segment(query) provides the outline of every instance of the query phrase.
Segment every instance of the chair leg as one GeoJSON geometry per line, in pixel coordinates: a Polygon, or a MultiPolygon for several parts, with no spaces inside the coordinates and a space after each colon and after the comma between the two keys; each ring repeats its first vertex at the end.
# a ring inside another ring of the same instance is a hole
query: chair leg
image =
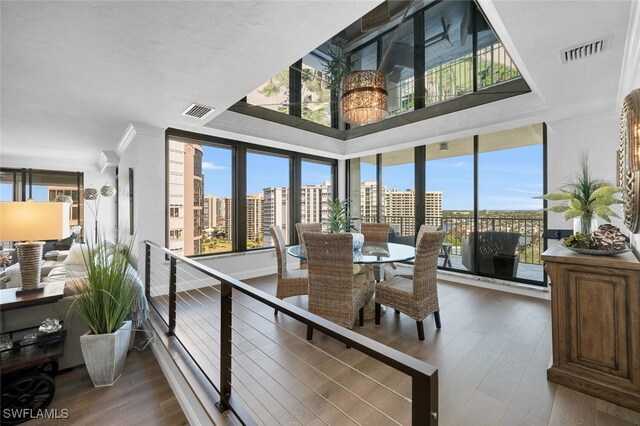
{"type": "Polygon", "coordinates": [[[395,315],[400,315],[401,312],[399,310],[395,309],[395,315]]]}
{"type": "Polygon", "coordinates": [[[435,311],[437,312],[434,312],[434,316],[436,327],[437,329],[441,329],[441,320],[439,311],[435,311]]]}
{"type": "Polygon", "coordinates": [[[359,326],[362,327],[364,326],[364,307],[361,307],[359,311],[359,326]]]}
{"type": "Polygon", "coordinates": [[[381,310],[381,306],[379,303],[375,303],[375,323],[376,325],[380,325],[381,310]]]}
{"type": "Polygon", "coordinates": [[[425,339],[423,323],[423,321],[416,321],[417,325],[418,332],[418,336],[420,341],[424,341],[425,339]]]}
{"type": "Polygon", "coordinates": [[[307,328],[307,340],[310,341],[312,340],[313,336],[313,329],[312,327],[308,325],[307,328]]]}
{"type": "Polygon", "coordinates": [[[277,316],[279,311],[278,310],[277,308],[274,308],[274,316],[277,316]]]}

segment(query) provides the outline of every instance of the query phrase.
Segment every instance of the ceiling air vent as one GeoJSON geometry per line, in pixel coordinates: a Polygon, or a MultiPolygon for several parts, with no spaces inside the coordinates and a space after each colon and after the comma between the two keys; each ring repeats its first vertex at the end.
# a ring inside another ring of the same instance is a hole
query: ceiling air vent
{"type": "Polygon", "coordinates": [[[195,118],[202,119],[210,113],[216,109],[202,105],[193,103],[182,113],[182,115],[195,118]]]}
{"type": "Polygon", "coordinates": [[[593,41],[570,48],[561,51],[561,59],[562,63],[568,63],[573,62],[601,53],[605,47],[605,43],[606,39],[604,38],[597,40],[593,41]]]}

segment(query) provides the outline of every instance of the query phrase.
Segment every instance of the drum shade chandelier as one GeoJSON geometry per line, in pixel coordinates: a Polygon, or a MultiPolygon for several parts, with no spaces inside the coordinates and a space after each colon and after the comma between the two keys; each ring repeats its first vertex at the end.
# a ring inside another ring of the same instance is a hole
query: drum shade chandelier
{"type": "Polygon", "coordinates": [[[396,29],[392,39],[387,48],[381,60],[377,70],[362,70],[352,72],[345,77],[342,82],[342,102],[343,118],[346,123],[361,125],[373,123],[383,120],[388,117],[388,106],[387,77],[385,73],[380,71],[385,63],[390,49],[394,42],[414,0],[411,0],[408,5],[401,20],[396,29]]]}

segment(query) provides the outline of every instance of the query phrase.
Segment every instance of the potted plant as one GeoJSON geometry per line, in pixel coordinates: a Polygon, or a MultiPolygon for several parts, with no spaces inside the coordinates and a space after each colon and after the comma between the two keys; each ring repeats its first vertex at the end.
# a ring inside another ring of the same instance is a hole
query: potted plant
{"type": "Polygon", "coordinates": [[[131,335],[131,322],[127,318],[131,311],[136,294],[134,277],[128,272],[129,264],[128,255],[131,251],[132,242],[125,246],[116,243],[115,247],[105,243],[104,238],[99,238],[96,246],[88,246],[83,255],[86,271],[86,277],[74,279],[78,294],[73,305],[91,329],[80,337],[81,350],[91,379],[96,387],[113,385],[120,375],[124,365],[131,335]]]}
{"type": "Polygon", "coordinates": [[[364,242],[364,235],[360,233],[350,231],[357,230],[353,222],[356,219],[351,217],[350,200],[344,200],[342,201],[336,198],[333,202],[329,202],[329,208],[328,225],[330,233],[342,233],[351,232],[353,236],[353,249],[357,251],[361,249],[364,242]]]}
{"type": "Polygon", "coordinates": [[[547,211],[562,213],[565,220],[574,219],[574,233],[589,234],[598,228],[596,216],[608,222],[611,217],[620,217],[609,207],[622,202],[615,196],[621,189],[603,180],[592,178],[587,154],[583,153],[580,160],[580,172],[567,184],[560,188],[560,192],[546,194],[539,198],[551,201],[566,201],[566,205],[558,205],[547,208],[547,211]]]}

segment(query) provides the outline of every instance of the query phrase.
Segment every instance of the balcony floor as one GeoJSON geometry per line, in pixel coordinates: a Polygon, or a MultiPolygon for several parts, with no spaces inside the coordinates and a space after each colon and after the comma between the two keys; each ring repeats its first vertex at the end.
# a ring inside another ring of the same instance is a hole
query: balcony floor
{"type": "MultiPolygon", "coordinates": [[[[543,265],[539,264],[526,263],[520,262],[517,271],[517,278],[529,280],[542,282],[543,278],[543,265]]],[[[467,268],[462,263],[462,256],[453,254],[450,256],[451,262],[451,269],[455,271],[467,271],[467,268]]],[[[444,260],[443,258],[439,258],[438,265],[443,267],[444,260]]],[[[508,280],[508,277],[504,278],[508,280]]]]}

